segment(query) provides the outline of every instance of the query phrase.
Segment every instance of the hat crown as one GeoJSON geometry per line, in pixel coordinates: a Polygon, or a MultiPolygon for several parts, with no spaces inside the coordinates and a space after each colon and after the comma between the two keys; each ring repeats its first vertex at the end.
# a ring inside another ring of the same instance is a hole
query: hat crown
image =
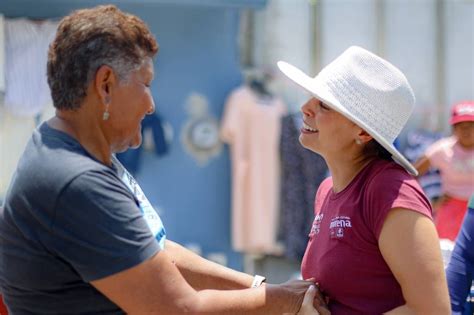
{"type": "Polygon", "coordinates": [[[453,106],[451,113],[450,124],[453,125],[461,122],[465,122],[474,121],[474,101],[464,101],[458,103],[453,106]]]}
{"type": "Polygon", "coordinates": [[[386,140],[392,144],[406,123],[413,110],[415,99],[413,92],[406,78],[401,71],[387,61],[364,49],[353,45],[345,51],[337,58],[323,69],[315,78],[318,83],[326,87],[342,106],[353,116],[355,122],[361,124],[370,135],[373,130],[386,140]]]}
{"type": "Polygon", "coordinates": [[[452,114],[455,115],[474,115],[474,102],[462,102],[457,104],[453,107],[452,114]]]}

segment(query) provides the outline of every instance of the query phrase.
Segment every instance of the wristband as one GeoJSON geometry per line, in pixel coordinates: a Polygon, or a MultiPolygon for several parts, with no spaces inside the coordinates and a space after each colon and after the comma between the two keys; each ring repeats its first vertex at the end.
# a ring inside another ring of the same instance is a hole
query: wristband
{"type": "Polygon", "coordinates": [[[255,275],[252,282],[251,287],[251,288],[255,288],[259,287],[262,283],[266,281],[266,278],[262,276],[258,275],[255,275]]]}

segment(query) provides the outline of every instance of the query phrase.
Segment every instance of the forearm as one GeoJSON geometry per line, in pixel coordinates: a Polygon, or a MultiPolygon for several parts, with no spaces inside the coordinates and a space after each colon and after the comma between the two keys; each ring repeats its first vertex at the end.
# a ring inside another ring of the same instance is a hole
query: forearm
{"type": "Polygon", "coordinates": [[[188,284],[166,251],[162,250],[149,259],[133,267],[90,283],[98,290],[128,314],[216,314],[295,314],[301,305],[304,294],[311,283],[307,281],[301,281],[297,280],[279,285],[264,285],[257,288],[251,288],[239,290],[195,290],[188,284]]]}
{"type": "Polygon", "coordinates": [[[417,170],[418,172],[418,176],[422,176],[423,175],[428,171],[431,166],[431,163],[429,159],[426,155],[424,155],[418,159],[414,164],[414,166],[417,170]]]}
{"type": "Polygon", "coordinates": [[[253,280],[253,276],[240,272],[231,269],[205,259],[180,245],[171,241],[167,241],[165,247],[166,250],[187,282],[196,290],[210,289],[223,290],[242,289],[250,287],[253,280]]]}
{"type": "Polygon", "coordinates": [[[214,314],[239,315],[244,313],[249,315],[270,314],[296,314],[300,307],[302,301],[292,299],[274,286],[268,285],[257,288],[242,290],[229,290],[225,291],[205,290],[199,291],[196,305],[191,312],[194,314],[214,314]]]}

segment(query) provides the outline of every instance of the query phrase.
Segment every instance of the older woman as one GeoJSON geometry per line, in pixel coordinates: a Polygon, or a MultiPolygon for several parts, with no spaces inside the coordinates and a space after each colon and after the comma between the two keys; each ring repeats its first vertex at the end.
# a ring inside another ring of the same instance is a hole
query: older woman
{"type": "MultiPolygon", "coordinates": [[[[253,277],[212,263],[165,239],[166,232],[160,219],[135,181],[112,155],[141,144],[140,121],[155,110],[150,85],[154,75],[152,58],[158,51],[157,43],[147,27],[139,18],[122,12],[113,6],[100,6],[95,8],[76,11],[62,20],[48,54],[48,79],[57,115],[40,126],[34,133],[20,161],[0,215],[0,280],[5,301],[12,314],[182,314],[266,314],[297,313],[310,281],[296,281],[279,285],[262,285],[262,277],[253,277]]],[[[309,289],[300,314],[317,314],[311,303],[316,292],[309,289]]]]}
{"type": "Polygon", "coordinates": [[[286,75],[313,95],[301,108],[304,122],[300,137],[301,145],[324,157],[332,176],[321,184],[316,195],[314,220],[302,264],[303,277],[314,277],[329,300],[329,309],[334,314],[450,314],[449,299],[436,230],[432,221],[430,204],[412,174],[416,174],[416,169],[393,147],[393,142],[407,121],[414,105],[414,95],[404,75],[390,63],[360,47],[350,47],[313,78],[288,63],[280,62],[279,67],[286,75]]]}

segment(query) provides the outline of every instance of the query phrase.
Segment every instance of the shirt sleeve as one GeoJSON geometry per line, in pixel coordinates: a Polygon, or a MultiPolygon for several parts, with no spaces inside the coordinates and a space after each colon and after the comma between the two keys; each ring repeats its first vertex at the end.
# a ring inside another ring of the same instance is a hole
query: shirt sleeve
{"type": "Polygon", "coordinates": [[[52,238],[48,243],[49,248],[73,267],[86,282],[102,278],[132,267],[150,258],[160,250],[159,244],[152,234],[133,196],[112,171],[88,171],[75,178],[63,191],[58,200],[55,210],[55,217],[52,226],[52,238]]]}
{"type": "Polygon", "coordinates": [[[435,142],[429,146],[428,147],[425,152],[425,156],[427,157],[430,162],[431,166],[435,168],[440,168],[441,163],[443,158],[444,148],[445,148],[447,139],[443,138],[435,142]]]}
{"type": "Polygon", "coordinates": [[[415,178],[410,175],[400,167],[396,166],[391,166],[376,174],[367,186],[366,205],[364,209],[366,221],[378,241],[384,223],[389,211],[395,208],[403,208],[417,212],[426,216],[432,219],[432,209],[430,203],[415,178]]]}
{"type": "Polygon", "coordinates": [[[464,314],[464,307],[466,303],[466,299],[469,293],[473,279],[474,257],[474,196],[472,196],[469,204],[469,208],[464,219],[460,233],[458,235],[452,255],[446,271],[452,310],[453,314],[464,314]]]}
{"type": "Polygon", "coordinates": [[[315,196],[314,207],[314,215],[315,215],[319,214],[317,213],[321,208],[328,194],[328,193],[333,186],[332,177],[326,177],[321,183],[318,188],[315,196]]]}

